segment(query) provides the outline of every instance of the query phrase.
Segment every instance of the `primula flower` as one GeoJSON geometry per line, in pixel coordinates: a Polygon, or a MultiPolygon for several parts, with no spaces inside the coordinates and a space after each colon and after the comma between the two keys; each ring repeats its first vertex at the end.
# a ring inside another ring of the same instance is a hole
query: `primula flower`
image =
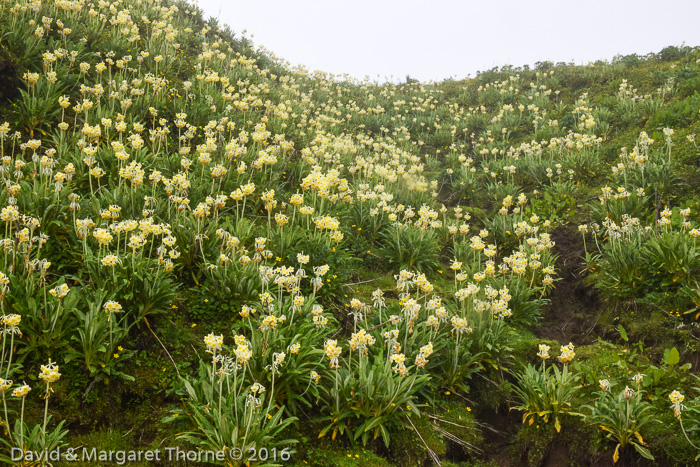
{"type": "Polygon", "coordinates": [[[572,343],[571,343],[566,346],[561,346],[561,355],[557,359],[562,363],[568,363],[573,360],[575,356],[574,347],[572,343]]]}
{"type": "Polygon", "coordinates": [[[639,386],[642,384],[644,376],[647,376],[645,375],[640,373],[636,373],[632,378],[632,379],[638,387],[639,386]]]}
{"type": "Polygon", "coordinates": [[[681,411],[686,408],[682,403],[684,399],[684,395],[677,390],[674,390],[669,396],[672,403],[671,408],[675,409],[674,410],[674,414],[680,421],[681,417],[681,411]]]}
{"type": "Polygon", "coordinates": [[[395,373],[397,373],[401,376],[405,376],[409,373],[405,365],[405,354],[395,353],[390,358],[391,362],[396,364],[392,369],[395,373]]]}
{"type": "Polygon", "coordinates": [[[28,394],[31,389],[27,384],[23,384],[23,386],[18,387],[13,390],[12,395],[14,397],[24,397],[28,394]]]}
{"type": "Polygon", "coordinates": [[[39,374],[39,378],[48,384],[51,384],[55,382],[59,379],[61,375],[59,372],[59,367],[53,362],[49,359],[48,365],[41,365],[41,373],[39,374]]]}
{"type": "Polygon", "coordinates": [[[61,284],[61,285],[54,288],[49,291],[49,293],[53,296],[58,298],[59,300],[63,298],[70,292],[70,288],[65,284],[61,284]]]}
{"type": "Polygon", "coordinates": [[[21,315],[15,314],[9,314],[11,315],[6,315],[2,318],[0,318],[0,321],[7,327],[6,332],[11,333],[17,333],[21,334],[18,327],[21,321],[21,315]]]}
{"type": "Polygon", "coordinates": [[[207,352],[214,353],[218,350],[220,350],[223,344],[223,335],[216,336],[212,333],[211,333],[205,337],[204,341],[207,347],[207,352]]]}
{"type": "Polygon", "coordinates": [[[239,344],[237,348],[234,351],[238,364],[245,367],[252,356],[252,353],[249,348],[247,344],[239,344]]]}
{"type": "Polygon", "coordinates": [[[109,315],[109,319],[111,320],[111,316],[113,313],[117,313],[123,311],[121,306],[118,302],[110,300],[105,303],[103,307],[108,314],[109,315]]]}
{"type": "Polygon", "coordinates": [[[117,256],[113,255],[106,255],[101,261],[102,265],[112,267],[118,265],[116,264],[121,264],[121,261],[117,256]]]}
{"type": "Polygon", "coordinates": [[[12,386],[13,382],[12,380],[8,380],[0,378],[0,392],[1,392],[8,389],[12,386]]]}
{"type": "Polygon", "coordinates": [[[324,352],[326,356],[330,361],[330,369],[338,369],[339,365],[338,359],[342,351],[342,350],[337,344],[337,340],[327,340],[324,345],[324,352]]]}

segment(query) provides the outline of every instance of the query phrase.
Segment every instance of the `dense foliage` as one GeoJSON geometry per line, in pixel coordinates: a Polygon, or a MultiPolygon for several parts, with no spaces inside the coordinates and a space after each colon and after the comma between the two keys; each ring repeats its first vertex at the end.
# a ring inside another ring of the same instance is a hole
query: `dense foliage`
{"type": "Polygon", "coordinates": [[[225,453],[227,465],[295,463],[301,465],[543,464],[556,451],[574,464],[657,462],[660,466],[691,463],[700,444],[700,398],[684,404],[686,394],[695,394],[700,306],[699,155],[694,132],[700,131],[700,49],[674,46],[645,57],[633,55],[581,66],[543,62],[534,67],[493,69],[470,79],[427,84],[355,82],[293,68],[183,2],[159,0],[21,0],[16,4],[0,0],[0,197],[2,346],[0,367],[2,462],[23,466],[11,449],[32,453],[79,446],[110,450],[151,450],[169,446],[225,453]],[[558,362],[548,361],[554,345],[561,347],[558,362]]]}

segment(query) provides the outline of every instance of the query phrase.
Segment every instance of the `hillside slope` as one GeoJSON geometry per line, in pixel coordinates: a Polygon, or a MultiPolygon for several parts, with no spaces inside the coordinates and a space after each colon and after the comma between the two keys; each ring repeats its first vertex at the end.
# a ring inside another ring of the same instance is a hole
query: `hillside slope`
{"type": "MultiPolygon", "coordinates": [[[[404,84],[350,82],[294,68],[225,29],[189,3],[161,0],[0,2],[0,140],[3,262],[0,271],[3,343],[0,365],[4,462],[20,465],[11,448],[28,452],[80,446],[77,465],[95,465],[82,451],[162,450],[161,465],[204,465],[201,452],[223,453],[217,464],[288,462],[298,465],[607,465],[614,459],[621,464],[684,465],[695,459],[700,414],[693,389],[698,368],[700,162],[695,133],[700,132],[700,49],[683,46],[642,57],[633,55],[583,66],[542,62],[535,67],[492,69],[470,80],[404,84]],[[194,457],[169,458],[175,446],[194,457]]],[[[107,466],[122,462],[114,457],[99,459],[107,466]]]]}

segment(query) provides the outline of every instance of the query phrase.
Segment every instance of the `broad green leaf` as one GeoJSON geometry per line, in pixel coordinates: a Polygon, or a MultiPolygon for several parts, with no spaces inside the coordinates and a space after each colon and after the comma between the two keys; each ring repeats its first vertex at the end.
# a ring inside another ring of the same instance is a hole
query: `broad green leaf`
{"type": "Polygon", "coordinates": [[[680,359],[679,353],[676,347],[673,347],[668,353],[666,357],[666,362],[670,367],[679,363],[680,359]]]}
{"type": "Polygon", "coordinates": [[[626,342],[630,341],[629,340],[628,336],[625,329],[624,328],[620,323],[618,326],[618,330],[620,333],[622,339],[626,342]]]}
{"type": "Polygon", "coordinates": [[[644,447],[637,443],[632,443],[634,446],[636,451],[642,456],[647,459],[654,460],[653,456],[648,449],[644,447]]]}

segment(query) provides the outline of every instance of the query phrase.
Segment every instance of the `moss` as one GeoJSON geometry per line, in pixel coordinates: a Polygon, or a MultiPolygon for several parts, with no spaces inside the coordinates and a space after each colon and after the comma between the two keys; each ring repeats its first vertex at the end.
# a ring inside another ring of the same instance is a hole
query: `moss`
{"type": "Polygon", "coordinates": [[[511,387],[510,381],[503,380],[500,372],[494,370],[489,374],[481,375],[484,377],[476,377],[472,380],[470,397],[475,403],[474,408],[480,416],[486,412],[495,412],[507,405],[510,399],[511,387]]]}
{"type": "Polygon", "coordinates": [[[598,428],[587,423],[584,417],[566,417],[563,424],[561,432],[556,436],[555,441],[557,445],[565,447],[567,456],[571,465],[583,465],[587,463],[592,455],[596,453],[596,445],[594,441],[601,437],[602,433],[598,428]]]}
{"type": "Polygon", "coordinates": [[[512,359],[515,362],[521,362],[526,365],[529,362],[533,364],[540,361],[537,355],[538,347],[541,343],[550,346],[550,352],[555,353],[561,344],[558,340],[538,338],[532,333],[524,329],[518,329],[513,331],[510,343],[512,359]]]}
{"type": "Polygon", "coordinates": [[[308,445],[308,450],[299,451],[292,456],[293,466],[300,467],[364,467],[391,467],[391,463],[369,450],[358,447],[350,448],[345,448],[339,442],[336,446],[322,445],[317,447],[308,445]]]}
{"type": "Polygon", "coordinates": [[[695,459],[699,452],[689,444],[683,435],[678,420],[674,418],[672,412],[670,409],[660,414],[659,423],[653,423],[644,428],[644,440],[649,443],[649,448],[652,453],[660,464],[690,465],[694,463],[695,459]]]}
{"type": "Polygon", "coordinates": [[[539,466],[543,463],[549,453],[551,446],[556,434],[555,428],[551,424],[543,425],[534,422],[532,425],[525,425],[519,432],[516,439],[517,452],[521,460],[525,460],[528,466],[539,466]]]}
{"type": "Polygon", "coordinates": [[[489,217],[487,215],[484,210],[477,207],[467,206],[462,208],[465,215],[468,214],[474,219],[472,220],[477,220],[482,223],[489,217]]]}
{"type": "Polygon", "coordinates": [[[434,430],[430,428],[427,416],[423,416],[419,418],[412,419],[414,424],[420,434],[420,438],[413,430],[403,430],[393,435],[389,453],[389,458],[395,465],[421,465],[430,462],[431,457],[426,446],[434,452],[439,458],[443,458],[446,452],[446,446],[443,440],[435,434],[434,430]]]}
{"type": "Polygon", "coordinates": [[[429,415],[432,435],[443,442],[445,451],[445,458],[454,461],[461,461],[478,457],[484,445],[484,436],[476,420],[474,404],[454,394],[450,394],[436,401],[434,413],[429,415]]]}
{"type": "Polygon", "coordinates": [[[476,459],[474,460],[461,462],[457,463],[449,462],[443,462],[442,465],[444,467],[499,467],[500,464],[494,460],[488,460],[476,459]]]}
{"type": "MultiPolygon", "coordinates": [[[[127,435],[130,433],[124,433],[119,430],[115,430],[107,428],[103,428],[84,434],[74,435],[71,440],[71,446],[85,446],[90,456],[93,448],[98,453],[102,451],[127,451],[135,449],[132,438],[127,435]]],[[[69,464],[79,467],[94,465],[94,462],[84,460],[82,448],[78,448],[75,452],[82,461],[69,464]]],[[[129,465],[136,467],[145,467],[149,464],[145,462],[129,462],[129,465]]]]}

